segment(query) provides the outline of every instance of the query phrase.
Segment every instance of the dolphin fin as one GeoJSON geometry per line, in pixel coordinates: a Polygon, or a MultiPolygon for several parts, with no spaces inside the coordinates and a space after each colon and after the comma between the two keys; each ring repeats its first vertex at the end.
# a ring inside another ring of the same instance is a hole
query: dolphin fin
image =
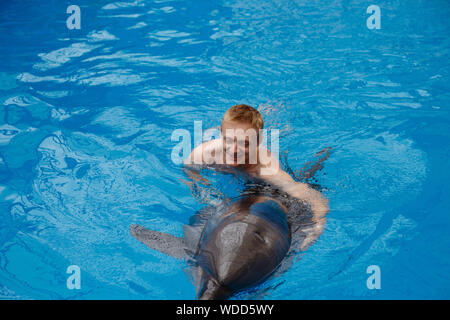
{"type": "Polygon", "coordinates": [[[187,257],[185,250],[186,246],[185,242],[183,238],[173,236],[169,234],[151,230],[145,228],[139,225],[130,225],[130,232],[132,236],[152,249],[159,251],[165,254],[173,257],[179,259],[183,259],[187,257]]]}
{"type": "Polygon", "coordinates": [[[184,239],[186,245],[191,251],[195,253],[198,244],[202,235],[204,228],[212,214],[218,209],[214,206],[210,205],[203,208],[198,211],[192,216],[190,217],[188,225],[183,225],[183,229],[184,239]]]}
{"type": "Polygon", "coordinates": [[[202,230],[193,226],[189,225],[183,225],[183,232],[186,245],[186,246],[193,254],[196,250],[202,234],[202,230]]]}

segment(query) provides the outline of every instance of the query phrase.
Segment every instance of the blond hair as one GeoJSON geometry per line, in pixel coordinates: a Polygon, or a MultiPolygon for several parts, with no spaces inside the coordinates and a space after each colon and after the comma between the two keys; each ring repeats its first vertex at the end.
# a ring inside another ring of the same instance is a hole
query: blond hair
{"type": "Polygon", "coordinates": [[[255,130],[259,133],[259,129],[263,129],[264,123],[262,116],[259,111],[252,107],[244,104],[239,104],[233,106],[226,111],[223,117],[222,122],[226,121],[237,122],[243,122],[250,123],[255,130]]]}

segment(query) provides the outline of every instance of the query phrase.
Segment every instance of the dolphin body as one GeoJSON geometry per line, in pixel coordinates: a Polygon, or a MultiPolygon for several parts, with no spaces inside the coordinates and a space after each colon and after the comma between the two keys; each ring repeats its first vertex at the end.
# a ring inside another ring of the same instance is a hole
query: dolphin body
{"type": "MultiPolygon", "coordinates": [[[[184,238],[175,237],[171,235],[147,229],[138,225],[132,225],[129,230],[134,237],[149,247],[174,257],[189,260],[196,270],[194,276],[197,287],[197,295],[199,299],[226,299],[235,293],[253,286],[267,279],[280,265],[287,254],[291,245],[291,231],[287,218],[288,210],[282,203],[273,197],[261,195],[250,195],[237,198],[227,205],[223,204],[210,214],[208,219],[199,236],[196,232],[199,216],[195,217],[191,224],[184,226],[184,238]]],[[[206,212],[200,212],[200,216],[206,212]]]]}
{"type": "MultiPolygon", "coordinates": [[[[263,187],[257,184],[256,188],[249,187],[240,197],[233,200],[223,202],[217,206],[208,206],[198,212],[192,217],[189,224],[183,226],[183,238],[173,236],[168,234],[150,230],[138,225],[130,225],[130,234],[149,247],[178,259],[185,259],[191,267],[194,283],[197,288],[197,299],[225,299],[240,291],[247,289],[261,283],[272,275],[283,272],[290,266],[300,244],[306,235],[306,230],[314,225],[310,208],[301,201],[294,200],[284,193],[269,186],[263,187]]],[[[308,173],[311,178],[315,171],[308,173]]]]}

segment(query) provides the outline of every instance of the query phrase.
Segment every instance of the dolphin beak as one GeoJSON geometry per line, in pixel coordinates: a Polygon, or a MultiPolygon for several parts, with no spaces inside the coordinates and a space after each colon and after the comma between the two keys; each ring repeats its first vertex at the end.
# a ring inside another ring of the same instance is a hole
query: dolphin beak
{"type": "Polygon", "coordinates": [[[231,292],[222,286],[215,280],[214,280],[210,277],[203,279],[202,284],[198,293],[198,299],[201,300],[222,300],[227,299],[230,295],[231,297],[231,292]]]}

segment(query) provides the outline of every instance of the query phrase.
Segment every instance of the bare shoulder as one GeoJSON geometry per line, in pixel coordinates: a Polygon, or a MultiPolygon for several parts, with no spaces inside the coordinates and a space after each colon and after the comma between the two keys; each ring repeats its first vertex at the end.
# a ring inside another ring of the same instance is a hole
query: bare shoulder
{"type": "Polygon", "coordinates": [[[185,163],[198,164],[211,163],[212,157],[214,157],[216,152],[221,151],[221,139],[214,139],[205,142],[195,148],[192,151],[190,155],[186,160],[185,163]]]}

